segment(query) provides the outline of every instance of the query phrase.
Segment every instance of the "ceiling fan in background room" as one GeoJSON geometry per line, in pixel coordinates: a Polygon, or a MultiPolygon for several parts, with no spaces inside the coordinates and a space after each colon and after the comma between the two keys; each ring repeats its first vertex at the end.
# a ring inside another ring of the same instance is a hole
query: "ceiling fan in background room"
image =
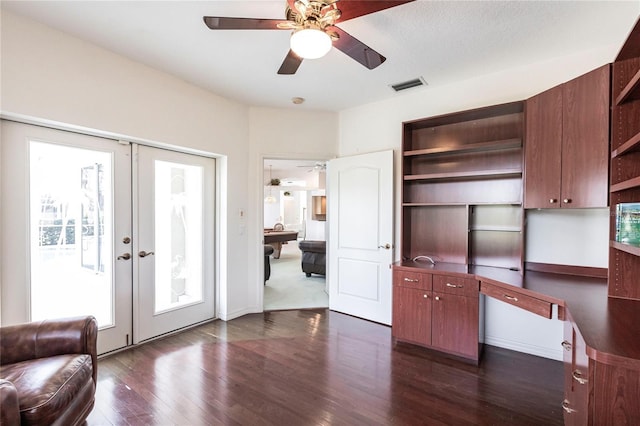
{"type": "Polygon", "coordinates": [[[294,75],[304,59],[315,59],[324,56],[333,46],[369,69],[373,69],[382,64],[386,58],[354,37],[339,28],[335,24],[410,2],[415,0],[287,0],[284,20],[273,19],[203,16],[205,24],[212,30],[291,30],[290,49],[277,74],[294,75]]]}
{"type": "Polygon", "coordinates": [[[310,172],[317,171],[322,171],[326,170],[326,163],[322,162],[317,162],[313,165],[299,165],[295,167],[306,168],[310,169],[306,171],[310,172]]]}

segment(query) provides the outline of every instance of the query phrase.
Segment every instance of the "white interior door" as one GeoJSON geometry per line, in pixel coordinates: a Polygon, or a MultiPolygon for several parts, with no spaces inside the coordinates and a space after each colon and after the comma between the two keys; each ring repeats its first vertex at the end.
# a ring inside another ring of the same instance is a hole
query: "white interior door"
{"type": "Polygon", "coordinates": [[[393,260],[393,151],[386,151],[341,158],[330,161],[328,165],[329,277],[329,301],[330,309],[385,324],[391,324],[392,278],[390,266],[393,260]]]}
{"type": "Polygon", "coordinates": [[[135,294],[134,313],[134,343],[140,342],[180,328],[213,318],[215,310],[214,295],[214,213],[215,163],[213,159],[139,145],[137,149],[137,182],[136,187],[137,211],[133,214],[137,219],[137,234],[134,245],[135,294]]]}
{"type": "Polygon", "coordinates": [[[92,314],[97,318],[99,326],[98,353],[105,353],[131,344],[132,276],[131,242],[131,146],[112,140],[6,121],[2,121],[1,155],[2,165],[2,323],[11,324],[58,317],[92,314]]]}

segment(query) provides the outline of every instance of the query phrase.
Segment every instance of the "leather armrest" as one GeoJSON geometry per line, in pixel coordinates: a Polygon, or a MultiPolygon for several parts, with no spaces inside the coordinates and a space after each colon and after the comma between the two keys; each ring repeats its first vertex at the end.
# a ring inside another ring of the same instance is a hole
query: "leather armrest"
{"type": "Polygon", "coordinates": [[[8,364],[33,359],[65,354],[88,354],[92,356],[94,384],[97,380],[97,335],[98,329],[96,319],[92,316],[78,317],[48,320],[2,327],[0,331],[2,335],[0,342],[0,365],[8,364]]]}
{"type": "Polygon", "coordinates": [[[15,426],[20,425],[20,415],[17,391],[13,384],[9,381],[0,378],[0,425],[7,426],[15,426]]]}

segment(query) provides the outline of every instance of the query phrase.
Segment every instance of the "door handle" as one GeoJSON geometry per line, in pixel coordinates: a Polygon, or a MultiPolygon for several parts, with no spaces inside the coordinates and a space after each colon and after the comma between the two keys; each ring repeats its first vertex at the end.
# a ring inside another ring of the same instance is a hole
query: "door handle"
{"type": "Polygon", "coordinates": [[[144,251],[141,251],[137,254],[139,254],[139,257],[143,258],[150,255],[154,255],[155,253],[152,251],[148,252],[144,251]]]}
{"type": "Polygon", "coordinates": [[[391,247],[392,246],[388,243],[384,245],[379,245],[378,248],[383,248],[389,250],[391,247]]]}
{"type": "Polygon", "coordinates": [[[128,260],[132,257],[131,256],[129,253],[125,253],[117,257],[117,260],[128,260]]]}

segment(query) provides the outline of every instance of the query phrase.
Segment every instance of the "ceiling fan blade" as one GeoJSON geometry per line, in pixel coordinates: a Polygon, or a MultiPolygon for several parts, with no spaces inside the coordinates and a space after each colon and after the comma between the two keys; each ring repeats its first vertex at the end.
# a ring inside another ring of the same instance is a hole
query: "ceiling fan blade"
{"type": "Polygon", "coordinates": [[[339,0],[337,7],[342,11],[341,18],[335,22],[341,22],[390,8],[414,1],[415,0],[339,0]]]}
{"type": "Polygon", "coordinates": [[[302,62],[302,59],[291,50],[290,49],[277,73],[281,75],[294,75],[302,62]]]}
{"type": "Polygon", "coordinates": [[[386,59],[386,58],[354,37],[338,27],[334,26],[329,29],[338,34],[339,38],[333,41],[333,46],[341,51],[364,66],[369,69],[373,69],[382,64],[386,59]]]}
{"type": "Polygon", "coordinates": [[[286,20],[270,19],[239,18],[229,17],[215,17],[206,16],[202,18],[209,29],[216,30],[273,30],[284,29],[277,26],[281,24],[291,22],[286,20]]]}

